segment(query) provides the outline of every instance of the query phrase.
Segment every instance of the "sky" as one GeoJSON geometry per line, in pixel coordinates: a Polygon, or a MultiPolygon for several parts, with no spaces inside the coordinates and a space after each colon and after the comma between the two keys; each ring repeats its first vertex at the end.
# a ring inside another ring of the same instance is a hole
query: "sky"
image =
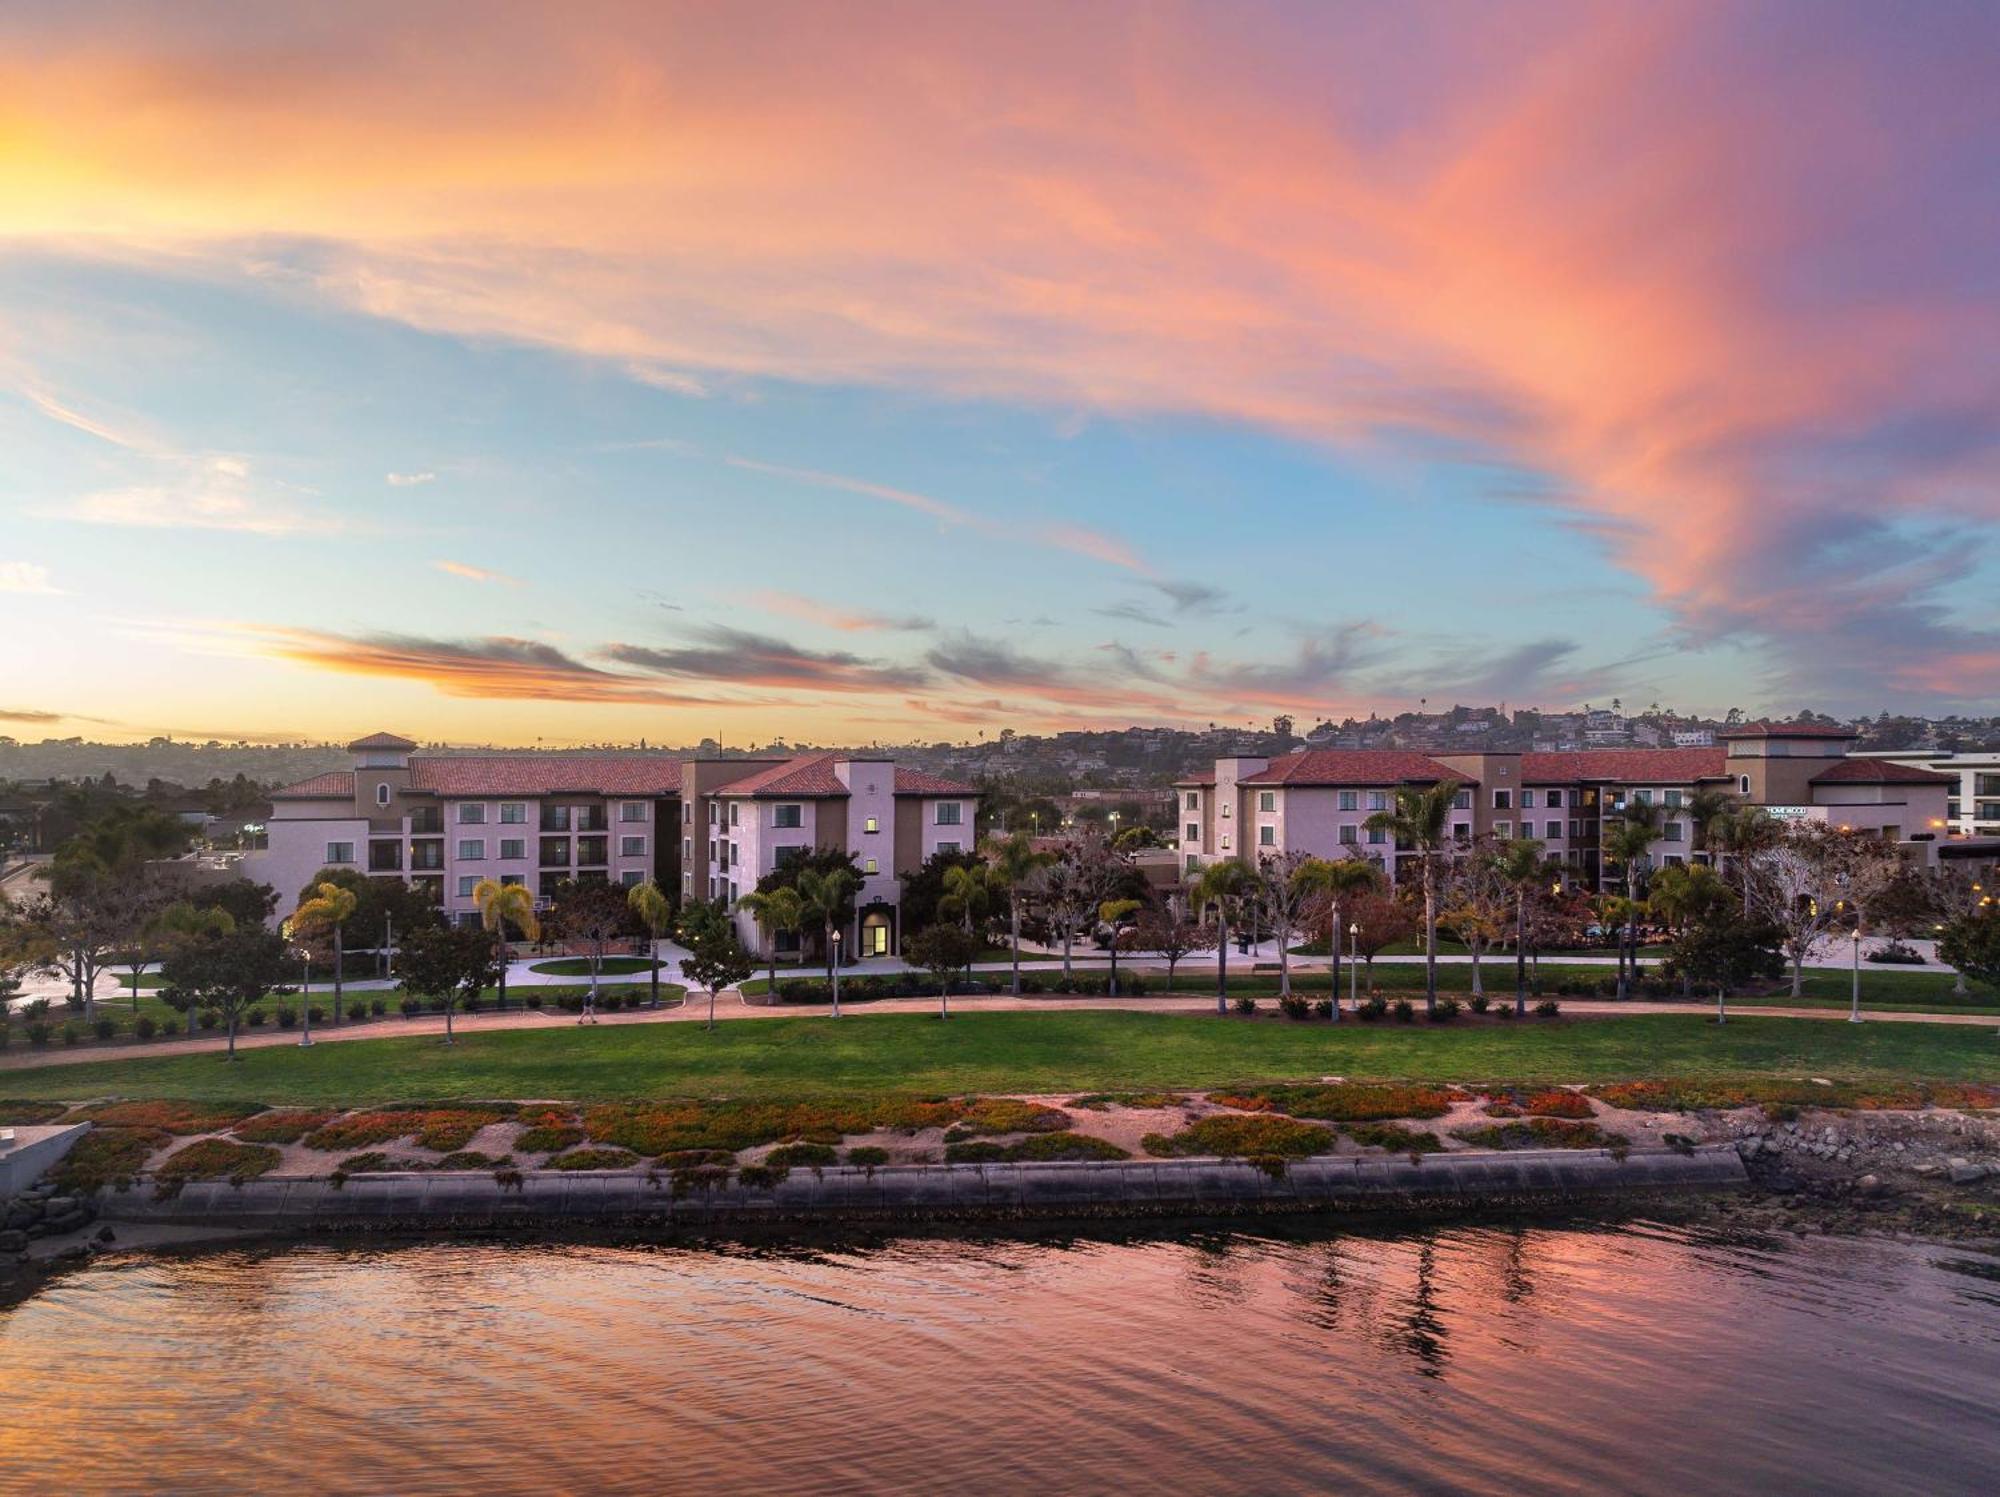
{"type": "Polygon", "coordinates": [[[353,3],[332,7],[17,1],[0,9],[0,734],[338,739],[380,728],[460,742],[888,742],[1077,727],[1316,720],[1461,702],[1755,712],[2000,711],[2000,98],[2000,7],[1977,3],[981,5],[353,3]]]}

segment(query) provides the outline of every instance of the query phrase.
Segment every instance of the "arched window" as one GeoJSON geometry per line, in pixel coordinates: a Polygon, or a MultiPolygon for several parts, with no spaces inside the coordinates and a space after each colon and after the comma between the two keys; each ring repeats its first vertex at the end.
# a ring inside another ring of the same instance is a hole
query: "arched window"
{"type": "Polygon", "coordinates": [[[386,807],[390,804],[391,792],[390,786],[386,783],[378,783],[376,791],[376,800],[379,807],[386,807]]]}

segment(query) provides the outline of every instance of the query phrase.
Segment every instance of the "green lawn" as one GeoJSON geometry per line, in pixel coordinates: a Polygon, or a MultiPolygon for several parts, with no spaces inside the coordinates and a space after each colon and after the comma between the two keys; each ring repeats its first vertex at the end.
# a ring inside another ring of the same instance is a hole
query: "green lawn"
{"type": "Polygon", "coordinates": [[[2000,1080],[2000,1045],[1985,1026],[1843,1025],[1820,1020],[1743,1017],[1719,1028],[1695,1015],[1452,1025],[1332,1024],[1137,1013],[1073,1012],[963,1014],[944,1024],[928,1016],[884,1014],[726,1022],[711,1032],[693,1024],[471,1032],[450,1048],[433,1038],[412,1037],[250,1050],[232,1065],[215,1053],[36,1068],[0,1074],[0,1091],[11,1098],[80,1100],[105,1095],[324,1104],[448,1098],[629,1099],[663,1096],[794,1097],[858,1093],[939,1093],[1189,1088],[1334,1075],[1428,1080],[1589,1081],[1651,1077],[1754,1076],[2000,1080]]]}
{"type": "MultiPolygon", "coordinates": [[[[588,977],[591,969],[588,957],[554,959],[532,964],[530,970],[538,974],[554,976],[588,977]]],[[[598,970],[601,975],[644,973],[661,964],[644,957],[607,956],[600,962],[598,970]]]]}

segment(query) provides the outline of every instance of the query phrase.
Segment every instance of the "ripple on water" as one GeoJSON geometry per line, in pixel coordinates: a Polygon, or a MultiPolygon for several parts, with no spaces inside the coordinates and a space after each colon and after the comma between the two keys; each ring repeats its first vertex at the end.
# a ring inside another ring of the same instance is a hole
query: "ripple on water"
{"type": "Polygon", "coordinates": [[[0,1490],[44,1492],[657,1492],[663,1490],[1165,1492],[1977,1492],[2000,1457],[2000,1262],[1967,1253],[1877,1242],[1773,1240],[1637,1224],[1618,1228],[1469,1228],[1398,1235],[1272,1236],[1214,1233],[1130,1240],[900,1240],[853,1250],[427,1244],[104,1260],[0,1316],[0,1490]]]}

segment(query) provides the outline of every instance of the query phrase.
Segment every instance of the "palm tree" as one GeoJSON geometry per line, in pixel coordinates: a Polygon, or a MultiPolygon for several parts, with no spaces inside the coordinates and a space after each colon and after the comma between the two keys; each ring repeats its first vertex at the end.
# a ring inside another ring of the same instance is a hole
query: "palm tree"
{"type": "Polygon", "coordinates": [[[805,920],[804,901],[795,887],[781,886],[766,892],[745,894],[738,899],[738,907],[751,913],[765,942],[771,991],[774,998],[777,984],[776,973],[776,937],[778,933],[800,930],[805,920]]]}
{"type": "Polygon", "coordinates": [[[1230,915],[1250,894],[1251,876],[1244,865],[1234,859],[1223,859],[1204,866],[1194,883],[1191,896],[1195,909],[1205,911],[1212,906],[1216,911],[1218,932],[1217,951],[1217,1005],[1219,1014],[1227,1014],[1227,953],[1230,915]]]}
{"type": "Polygon", "coordinates": [[[831,983],[836,955],[835,931],[844,923],[850,901],[859,885],[856,877],[847,867],[822,870],[808,868],[800,872],[796,886],[801,905],[801,924],[818,923],[822,930],[827,977],[831,983]]]}
{"type": "Polygon", "coordinates": [[[1342,909],[1347,898],[1373,890],[1379,883],[1379,873],[1371,862],[1357,857],[1345,857],[1334,860],[1314,859],[1303,874],[1307,888],[1325,899],[1329,916],[1330,972],[1332,984],[1332,1017],[1335,1023],[1340,1021],[1342,909]]]}
{"type": "Polygon", "coordinates": [[[1656,805],[1634,799],[1629,801],[1622,814],[1622,822],[1604,839],[1603,850],[1621,865],[1625,896],[1625,925],[1619,960],[1617,997],[1622,1000],[1628,997],[1637,962],[1636,921],[1642,906],[1639,884],[1652,845],[1659,835],[1660,811],[1656,805]]]}
{"type": "Polygon", "coordinates": [[[1680,809],[1689,819],[1691,827],[1690,843],[1692,852],[1705,854],[1710,851],[1711,835],[1723,818],[1733,813],[1737,805],[1736,797],[1726,788],[1719,786],[1698,786],[1685,796],[1680,809]]]}
{"type": "Polygon", "coordinates": [[[523,883],[505,884],[487,877],[475,885],[472,897],[479,910],[482,925],[495,938],[498,955],[498,1008],[505,1012],[507,970],[509,963],[509,947],[506,932],[509,925],[518,928],[525,939],[532,941],[539,936],[539,925],[534,912],[534,897],[523,883]]]}
{"type": "Polygon", "coordinates": [[[1437,862],[1450,837],[1450,817],[1460,786],[1456,780],[1445,779],[1429,787],[1403,786],[1395,790],[1395,808],[1371,814],[1364,825],[1391,834],[1399,851],[1406,846],[1418,856],[1424,909],[1427,1015],[1435,1015],[1437,992],[1436,959],[1437,931],[1437,862]]]}
{"type": "Polygon", "coordinates": [[[1142,901],[1131,899],[1116,899],[1102,902],[1098,911],[1099,919],[1110,927],[1111,940],[1110,951],[1109,993],[1116,997],[1119,991],[1118,976],[1119,922],[1138,912],[1144,906],[1142,901]]]}
{"type": "Polygon", "coordinates": [[[1514,838],[1493,850],[1494,867],[1500,877],[1514,891],[1516,922],[1516,986],[1515,1009],[1517,1018],[1525,1016],[1527,989],[1526,962],[1526,914],[1529,900],[1540,888],[1548,873],[1543,845],[1534,838],[1514,838]]]}
{"type": "MultiPolygon", "coordinates": [[[[1676,935],[1682,935],[1696,922],[1735,900],[1734,895],[1713,868],[1705,865],[1677,865],[1664,868],[1651,881],[1647,903],[1651,911],[1676,935]]],[[[1682,993],[1688,997],[1692,995],[1692,976],[1684,970],[1682,974],[1682,993]]]]}
{"type": "Polygon", "coordinates": [[[974,933],[976,919],[985,913],[989,897],[989,885],[982,867],[955,866],[945,870],[941,881],[942,891],[938,904],[938,914],[944,918],[957,918],[968,935],[974,933]]]}
{"type": "MultiPolygon", "coordinates": [[[[628,907],[649,933],[648,954],[650,965],[650,1006],[657,1010],[660,1003],[658,942],[674,925],[674,913],[671,901],[653,880],[647,880],[631,887],[627,896],[628,907]]],[[[504,1008],[504,986],[501,1003],[504,1008]]]]}
{"type": "Polygon", "coordinates": [[[1005,892],[1008,900],[1010,945],[1012,969],[1011,990],[1016,997],[1020,992],[1020,919],[1024,893],[1035,870],[1051,862],[1050,855],[1035,850],[1032,839],[1025,834],[1017,833],[1004,839],[988,838],[982,849],[988,858],[992,877],[1005,892]]]}
{"type": "Polygon", "coordinates": [[[1760,806],[1748,805],[1739,807],[1718,819],[1712,826],[1710,836],[1719,850],[1731,858],[1737,874],[1737,893],[1747,909],[1754,862],[1757,856],[1776,847],[1783,838],[1783,825],[1760,806]]]}
{"type": "Polygon", "coordinates": [[[318,885],[312,898],[302,902],[292,918],[293,929],[307,934],[330,932],[333,945],[334,992],[333,1017],[336,1026],[341,1022],[342,1008],[343,925],[356,911],[358,900],[354,892],[335,883],[325,882],[318,885]]]}

